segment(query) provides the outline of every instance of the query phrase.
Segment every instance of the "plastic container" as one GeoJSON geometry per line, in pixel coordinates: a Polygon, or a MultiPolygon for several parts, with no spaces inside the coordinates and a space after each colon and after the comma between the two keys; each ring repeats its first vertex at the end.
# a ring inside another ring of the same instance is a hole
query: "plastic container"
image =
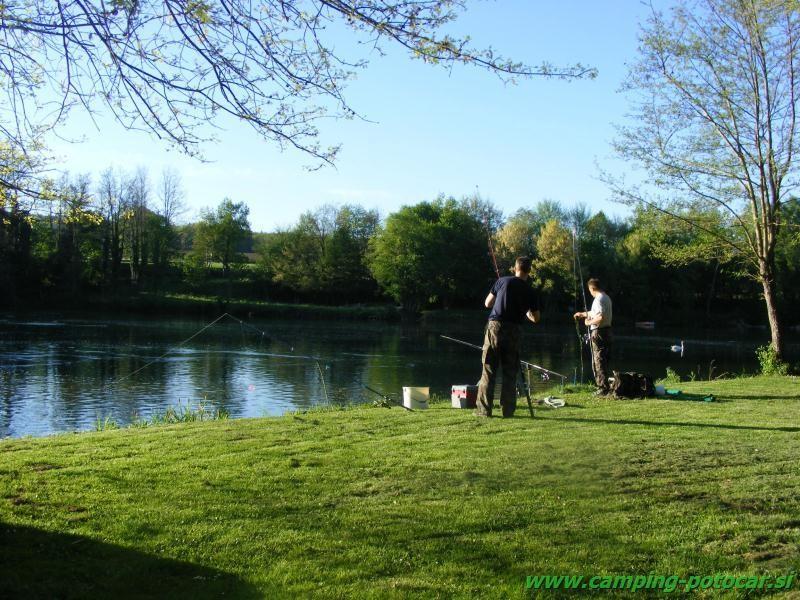
{"type": "Polygon", "coordinates": [[[465,409],[468,408],[476,409],[478,386],[474,385],[453,385],[451,389],[451,404],[453,408],[465,409]]]}
{"type": "Polygon", "coordinates": [[[658,396],[662,396],[666,395],[666,390],[664,386],[660,385],[656,385],[655,388],[655,394],[658,396]]]}
{"type": "Polygon", "coordinates": [[[403,387],[403,406],[412,409],[428,409],[429,391],[429,387],[403,387]]]}

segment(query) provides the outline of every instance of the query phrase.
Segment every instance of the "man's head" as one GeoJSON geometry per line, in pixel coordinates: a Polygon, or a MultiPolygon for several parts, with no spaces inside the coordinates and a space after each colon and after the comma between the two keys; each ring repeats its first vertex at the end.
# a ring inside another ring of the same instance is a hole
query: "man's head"
{"type": "Polygon", "coordinates": [[[599,293],[603,291],[599,278],[590,278],[587,283],[587,285],[591,295],[594,297],[599,293]]]}
{"type": "Polygon", "coordinates": [[[527,279],[530,273],[531,269],[531,260],[528,256],[517,257],[515,262],[514,269],[515,276],[523,279],[527,279]]]}

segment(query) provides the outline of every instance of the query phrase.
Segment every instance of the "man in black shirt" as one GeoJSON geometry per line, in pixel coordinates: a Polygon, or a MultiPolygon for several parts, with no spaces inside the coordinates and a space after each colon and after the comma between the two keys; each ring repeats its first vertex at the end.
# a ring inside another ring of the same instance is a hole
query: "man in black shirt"
{"type": "Polygon", "coordinates": [[[528,320],[534,323],[540,322],[540,316],[538,296],[528,282],[532,261],[527,257],[519,257],[515,263],[515,276],[500,277],[493,286],[485,301],[485,306],[492,309],[487,324],[483,349],[483,369],[478,391],[477,404],[477,414],[481,416],[492,416],[494,389],[498,366],[502,369],[502,385],[500,403],[504,417],[512,417],[516,408],[516,380],[519,369],[519,354],[520,326],[528,320]]]}

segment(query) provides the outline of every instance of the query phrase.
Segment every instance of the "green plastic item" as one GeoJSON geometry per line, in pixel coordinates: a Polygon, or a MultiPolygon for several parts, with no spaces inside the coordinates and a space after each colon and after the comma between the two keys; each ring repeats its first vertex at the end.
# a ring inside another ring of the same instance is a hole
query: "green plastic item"
{"type": "Polygon", "coordinates": [[[713,394],[691,394],[685,393],[681,390],[673,389],[666,389],[665,394],[668,399],[674,400],[693,401],[712,402],[716,400],[713,394]]]}

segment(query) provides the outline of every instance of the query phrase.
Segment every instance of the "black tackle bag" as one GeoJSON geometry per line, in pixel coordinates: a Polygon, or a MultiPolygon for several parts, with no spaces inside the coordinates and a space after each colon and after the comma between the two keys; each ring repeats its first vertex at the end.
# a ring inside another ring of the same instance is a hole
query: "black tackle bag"
{"type": "Polygon", "coordinates": [[[626,398],[630,399],[639,398],[648,398],[656,396],[655,389],[652,376],[634,372],[623,372],[613,371],[614,380],[610,387],[610,392],[617,398],[626,398]]]}

